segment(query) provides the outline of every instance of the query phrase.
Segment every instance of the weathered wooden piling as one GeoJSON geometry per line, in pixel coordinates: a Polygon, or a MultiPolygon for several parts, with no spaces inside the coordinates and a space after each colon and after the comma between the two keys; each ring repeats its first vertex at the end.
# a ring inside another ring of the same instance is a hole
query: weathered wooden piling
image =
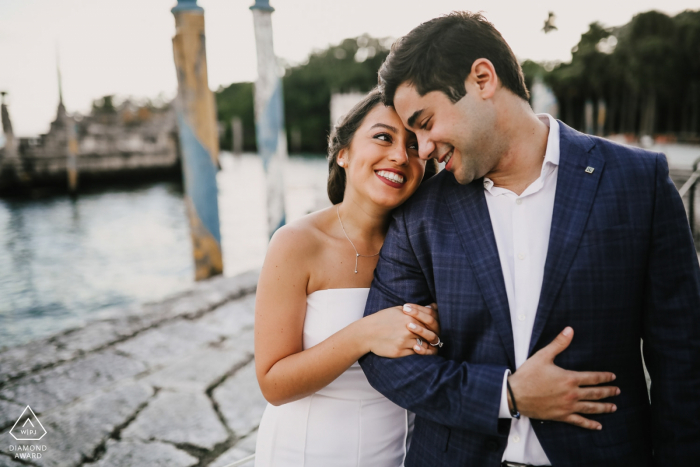
{"type": "Polygon", "coordinates": [[[186,194],[185,199],[190,225],[195,263],[195,279],[201,280],[223,272],[217,193],[216,174],[219,168],[218,154],[219,150],[215,103],[208,81],[205,42],[204,11],[195,0],[178,0],[177,4],[171,11],[175,17],[176,33],[173,39],[174,58],[178,81],[178,93],[176,101],[176,109],[186,194]]]}
{"type": "Polygon", "coordinates": [[[240,117],[237,116],[232,118],[231,124],[232,126],[232,151],[234,155],[241,155],[243,151],[244,143],[243,123],[240,117]]]}
{"type": "Polygon", "coordinates": [[[255,109],[257,146],[266,173],[268,220],[268,228],[270,236],[280,227],[285,224],[284,181],[283,172],[288,156],[284,121],[282,83],[277,59],[274,53],[271,15],[274,10],[269,4],[269,0],[255,0],[255,4],[250,7],[253,13],[255,30],[258,70],[258,77],[255,87],[255,109]]]}
{"type": "Polygon", "coordinates": [[[0,177],[11,180],[14,183],[26,181],[26,177],[19,154],[18,147],[18,140],[15,138],[11,122],[7,105],[5,101],[5,96],[7,92],[0,92],[0,118],[5,139],[4,156],[0,161],[0,177]]]}
{"type": "Polygon", "coordinates": [[[58,117],[62,120],[60,123],[65,132],[66,140],[66,160],[67,182],[69,193],[73,195],[77,193],[78,183],[78,144],[75,119],[67,115],[63,101],[62,82],[62,77],[60,69],[59,55],[57,50],[57,71],[59,94],[59,109],[64,109],[58,112],[58,117]]]}

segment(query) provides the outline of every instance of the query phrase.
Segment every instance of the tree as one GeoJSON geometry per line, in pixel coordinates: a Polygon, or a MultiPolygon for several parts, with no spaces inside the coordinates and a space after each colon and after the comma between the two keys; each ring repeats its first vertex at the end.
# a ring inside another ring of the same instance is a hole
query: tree
{"type": "MultiPolygon", "coordinates": [[[[301,135],[301,151],[325,154],[330,126],[330,100],[333,92],[369,92],[377,83],[377,71],[388,54],[388,40],[363,36],[347,39],[340,44],[312,53],[305,63],[287,68],[283,81],[286,132],[289,139],[294,132],[301,135]]],[[[230,148],[232,144],[231,119],[235,116],[242,118],[244,129],[244,150],[253,152],[256,148],[255,140],[253,83],[235,83],[216,92],[217,118],[225,129],[220,142],[222,148],[230,148]]]]}
{"type": "Polygon", "coordinates": [[[217,119],[224,129],[220,142],[221,148],[232,149],[232,128],[231,123],[233,118],[237,117],[241,119],[243,126],[243,138],[244,142],[243,147],[244,151],[256,151],[257,146],[256,141],[254,111],[254,83],[246,82],[234,83],[225,88],[221,88],[215,92],[215,96],[217,108],[217,119]]]}
{"type": "Polygon", "coordinates": [[[332,92],[369,92],[377,83],[377,71],[388,54],[387,41],[364,36],[347,39],[340,44],[312,54],[306,63],[288,69],[283,81],[287,134],[291,135],[293,129],[301,133],[301,149],[305,151],[325,153],[330,129],[330,103],[332,92]]]}
{"type": "MultiPolygon", "coordinates": [[[[637,14],[627,25],[615,28],[607,28],[598,23],[592,23],[572,51],[572,61],[558,65],[550,72],[544,72],[544,79],[558,98],[564,121],[577,128],[584,129],[583,110],[586,101],[605,102],[608,109],[605,128],[608,133],[621,132],[652,135],[657,132],[682,134],[687,138],[698,138],[700,121],[700,11],[685,11],[672,18],[656,10],[637,14]]],[[[527,62],[522,65],[526,76],[534,70],[542,72],[527,62]]]]}

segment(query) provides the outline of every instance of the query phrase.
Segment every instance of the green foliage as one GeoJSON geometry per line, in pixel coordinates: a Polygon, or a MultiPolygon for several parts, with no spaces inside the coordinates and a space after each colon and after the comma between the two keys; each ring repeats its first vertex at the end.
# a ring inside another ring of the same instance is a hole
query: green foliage
{"type": "Polygon", "coordinates": [[[337,92],[369,92],[377,83],[377,71],[388,54],[388,50],[383,41],[365,35],[357,38],[347,39],[340,44],[312,54],[307,63],[288,69],[284,78],[285,114],[288,135],[292,135],[290,129],[294,128],[301,132],[301,151],[326,153],[327,140],[330,129],[330,106],[331,94],[337,92]]]}
{"type": "Polygon", "coordinates": [[[521,65],[525,79],[525,83],[528,90],[531,90],[536,77],[542,78],[546,73],[545,67],[541,64],[528,59],[524,61],[521,65]]]}
{"type": "MultiPolygon", "coordinates": [[[[634,16],[630,23],[618,28],[607,28],[598,23],[592,23],[572,51],[572,61],[559,64],[550,72],[543,75],[545,82],[549,84],[559,101],[563,118],[568,124],[578,128],[584,128],[583,116],[585,101],[607,103],[606,132],[629,132],[640,133],[667,132],[699,134],[698,117],[700,113],[700,11],[685,11],[672,18],[654,10],[634,16]]],[[[533,64],[527,68],[523,65],[525,75],[532,74],[533,64]]]]}
{"type": "MultiPolygon", "coordinates": [[[[377,83],[377,71],[388,54],[388,44],[386,39],[382,40],[364,35],[356,38],[346,39],[342,43],[311,54],[306,63],[288,68],[283,79],[283,88],[286,130],[289,140],[294,131],[301,134],[300,148],[295,148],[290,140],[288,146],[292,150],[298,149],[304,152],[325,153],[330,126],[330,104],[331,94],[337,92],[369,92],[377,83]]],[[[236,115],[242,119],[244,128],[244,151],[255,151],[254,108],[254,83],[235,83],[216,92],[217,113],[219,122],[224,125],[225,131],[220,142],[222,148],[231,148],[231,118],[236,115]]]]}
{"type": "Polygon", "coordinates": [[[220,142],[220,147],[224,150],[232,150],[232,127],[231,123],[234,116],[241,118],[243,125],[243,138],[244,142],[243,147],[244,151],[256,151],[256,141],[254,115],[254,83],[246,82],[234,83],[225,88],[220,88],[215,94],[217,109],[217,119],[224,129],[220,142]]]}
{"type": "MultiPolygon", "coordinates": [[[[569,63],[542,64],[527,60],[522,65],[527,86],[531,89],[535,76],[540,76],[552,89],[559,101],[562,119],[569,125],[584,129],[584,102],[605,102],[607,109],[605,132],[669,132],[700,135],[700,11],[685,11],[673,17],[654,11],[637,14],[629,24],[616,28],[608,28],[597,22],[591,24],[572,51],[572,59],[569,63]]],[[[334,92],[368,92],[377,84],[377,70],[388,54],[389,41],[364,35],[313,53],[305,63],[287,68],[283,81],[285,120],[290,150],[325,154],[330,125],[330,98],[334,92]],[[292,134],[301,135],[298,144],[292,144],[292,134]]],[[[216,92],[218,119],[225,129],[221,142],[221,148],[231,148],[231,120],[234,115],[242,119],[244,127],[245,151],[255,151],[253,83],[235,83],[216,92]]]]}
{"type": "Polygon", "coordinates": [[[116,113],[116,108],[114,104],[114,95],[106,95],[99,99],[94,100],[92,104],[93,112],[97,114],[112,114],[116,113]]]}

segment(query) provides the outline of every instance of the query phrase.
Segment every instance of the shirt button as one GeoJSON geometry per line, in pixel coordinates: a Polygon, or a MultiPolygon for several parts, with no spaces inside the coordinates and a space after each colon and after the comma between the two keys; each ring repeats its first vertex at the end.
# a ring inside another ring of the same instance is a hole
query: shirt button
{"type": "Polygon", "coordinates": [[[520,439],[520,437],[516,435],[512,437],[512,441],[515,443],[519,443],[520,439]]]}
{"type": "Polygon", "coordinates": [[[521,205],[522,203],[522,199],[518,198],[517,200],[516,198],[516,203],[517,205],[521,205]]]}
{"type": "Polygon", "coordinates": [[[526,318],[527,317],[523,314],[520,314],[518,317],[518,318],[520,321],[524,321],[526,318]]]}
{"type": "Polygon", "coordinates": [[[525,259],[525,255],[523,253],[519,253],[521,254],[518,254],[518,259],[523,260],[525,259]]]}

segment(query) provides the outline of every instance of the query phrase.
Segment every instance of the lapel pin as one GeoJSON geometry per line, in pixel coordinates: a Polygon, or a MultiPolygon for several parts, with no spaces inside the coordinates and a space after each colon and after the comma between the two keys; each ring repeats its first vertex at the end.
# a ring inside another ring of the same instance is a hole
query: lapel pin
{"type": "Polygon", "coordinates": [[[585,171],[586,173],[591,174],[594,172],[594,168],[589,166],[585,169],[585,171]]]}

